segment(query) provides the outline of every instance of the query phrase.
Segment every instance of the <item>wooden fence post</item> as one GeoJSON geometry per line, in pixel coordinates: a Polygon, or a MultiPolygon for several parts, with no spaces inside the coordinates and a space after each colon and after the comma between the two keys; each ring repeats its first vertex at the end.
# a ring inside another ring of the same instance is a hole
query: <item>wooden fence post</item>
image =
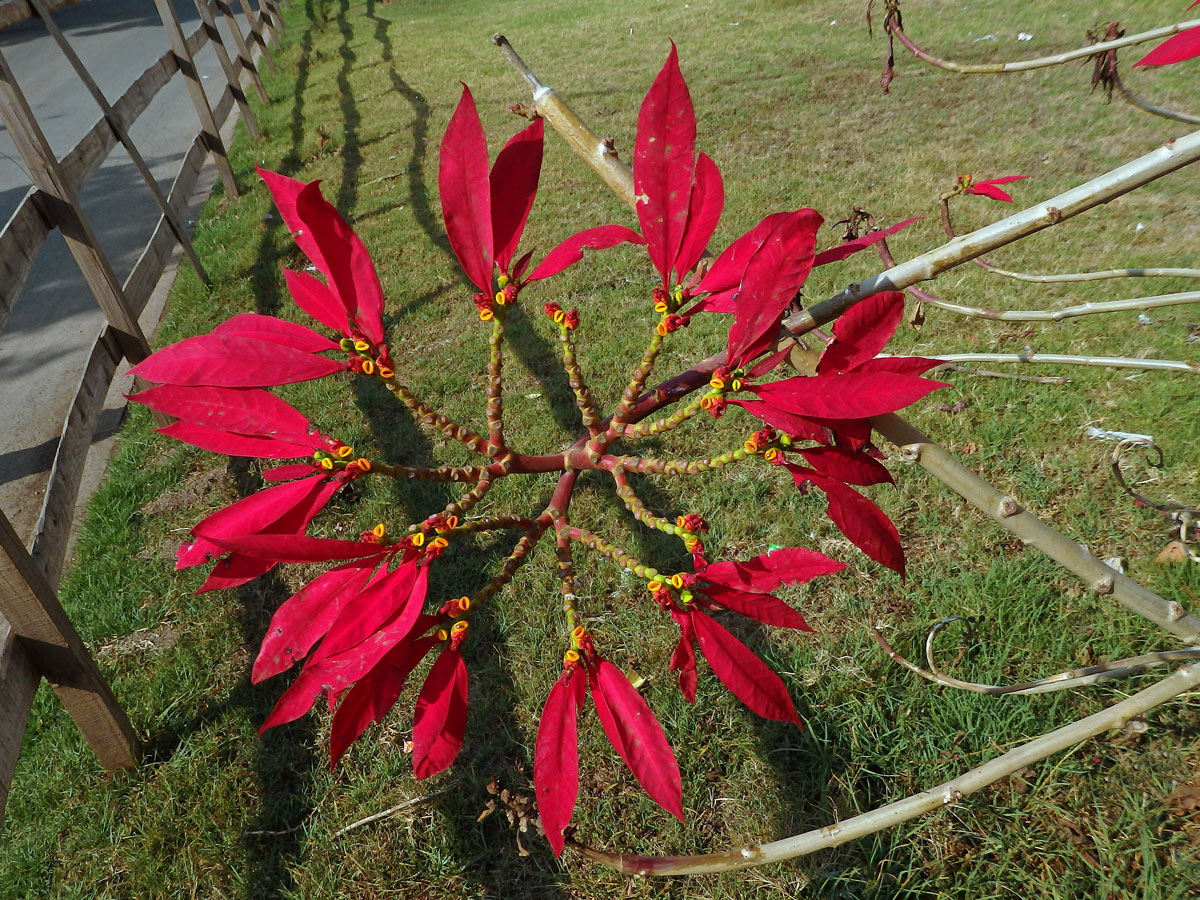
{"type": "Polygon", "coordinates": [[[250,50],[242,33],[241,28],[232,11],[224,0],[197,0],[201,3],[211,4],[223,17],[227,27],[232,35],[236,52],[237,64],[243,70],[249,72],[260,99],[264,102],[268,102],[268,96],[263,85],[257,67],[251,58],[250,50]]]}
{"type": "Polygon", "coordinates": [[[140,754],[139,742],[127,718],[66,614],[4,514],[0,511],[0,613],[8,622],[37,670],[49,680],[104,768],[109,770],[136,767],[140,754]]]}
{"type": "Polygon", "coordinates": [[[250,35],[253,41],[258,44],[263,54],[263,58],[267,60],[269,70],[275,73],[276,67],[264,34],[264,25],[260,17],[256,16],[248,0],[240,0],[240,4],[246,19],[250,35]]]}
{"type": "MultiPolygon", "coordinates": [[[[207,0],[195,0],[195,5],[201,17],[202,23],[217,55],[231,92],[239,108],[243,120],[252,139],[257,140],[261,134],[240,83],[239,73],[229,56],[207,0]]],[[[261,83],[257,77],[257,73],[252,73],[261,99],[266,103],[267,97],[261,83]]]]}
{"type": "Polygon", "coordinates": [[[39,193],[35,198],[39,210],[48,222],[60,229],[87,283],[109,322],[115,329],[122,352],[132,362],[139,362],[149,354],[149,347],[136,318],[130,310],[121,286],[82,212],[53,152],[40,129],[7,61],[0,51],[0,115],[20,153],[39,193]]]}
{"type": "Polygon", "coordinates": [[[200,123],[200,132],[204,143],[212,154],[218,171],[227,193],[233,198],[239,195],[233,171],[224,145],[192,56],[170,0],[154,0],[180,71],[184,77],[200,123]]]}
{"type": "Polygon", "coordinates": [[[268,20],[272,31],[272,40],[278,48],[280,44],[279,38],[284,34],[284,26],[281,15],[275,0],[259,0],[260,14],[268,20]]]}
{"type": "Polygon", "coordinates": [[[42,0],[27,0],[99,107],[105,120],[128,154],[135,167],[150,190],[168,226],[188,257],[197,274],[206,286],[211,282],[193,247],[189,236],[181,223],[170,207],[156,180],[126,130],[117,118],[107,100],[72,47],[51,17],[42,0]]]}

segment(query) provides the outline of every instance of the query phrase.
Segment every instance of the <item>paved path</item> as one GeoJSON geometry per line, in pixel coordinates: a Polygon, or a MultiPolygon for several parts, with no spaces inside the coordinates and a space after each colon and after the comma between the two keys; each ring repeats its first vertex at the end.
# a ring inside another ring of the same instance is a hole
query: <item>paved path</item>
{"type": "MultiPolygon", "coordinates": [[[[0,507],[27,540],[32,535],[59,432],[91,346],[103,319],[60,236],[54,231],[44,247],[7,326],[0,333],[0,507]]],[[[87,0],[57,11],[53,16],[111,103],[169,47],[152,0],[87,0]]],[[[60,159],[97,122],[100,113],[39,21],[33,20],[0,32],[0,44],[47,137],[60,159]]],[[[82,206],[121,281],[129,274],[159,217],[157,206],[120,145],[80,193],[82,206]]],[[[176,74],[129,131],[165,193],[199,127],[182,78],[176,74]]],[[[8,134],[0,127],[0,215],[6,221],[29,188],[30,180],[8,134]]],[[[196,61],[213,104],[226,86],[214,50],[206,44],[196,61]]],[[[186,34],[200,23],[191,0],[173,0],[186,34]]],[[[105,413],[100,432],[115,429],[121,414],[115,408],[105,413]]]]}

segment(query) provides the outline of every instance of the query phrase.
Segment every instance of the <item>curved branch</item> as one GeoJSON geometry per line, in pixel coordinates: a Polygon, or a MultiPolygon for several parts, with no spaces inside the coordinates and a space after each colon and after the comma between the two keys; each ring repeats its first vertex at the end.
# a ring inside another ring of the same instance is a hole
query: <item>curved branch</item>
{"type": "Polygon", "coordinates": [[[1180,23],[1117,39],[1097,43],[1060,54],[1028,60],[1001,63],[967,64],[941,59],[919,48],[897,23],[893,14],[885,18],[884,27],[898,39],[914,56],[932,66],[959,74],[1003,74],[1027,71],[1059,65],[1081,59],[1086,59],[1105,52],[1167,37],[1200,25],[1200,19],[1180,23]]]}
{"type": "MultiPolygon", "coordinates": [[[[1142,673],[1153,667],[1167,663],[1200,659],[1200,647],[1169,651],[1162,651],[1063,672],[1020,684],[1003,686],[963,681],[942,673],[932,661],[929,669],[922,668],[899,654],[875,627],[870,627],[869,632],[882,649],[898,664],[933,683],[977,693],[992,695],[1028,695],[1068,689],[1128,677],[1142,673]]],[[[936,625],[926,639],[927,658],[932,656],[932,646],[937,634],[953,621],[965,621],[960,617],[951,617],[936,625]]]]}
{"type": "MultiPolygon", "coordinates": [[[[1067,283],[1084,282],[1126,277],[1165,277],[1200,278],[1200,269],[1172,267],[1135,267],[1074,273],[1048,274],[1025,273],[1005,269],[977,256],[972,262],[992,274],[1028,283],[1067,283]]],[[[958,237],[951,220],[948,196],[940,200],[940,218],[945,232],[952,240],[958,237]]],[[[1168,297],[1182,295],[1162,295],[1168,297]]],[[[1114,301],[1121,303],[1133,301],[1114,301]]]]}
{"type": "Polygon", "coordinates": [[[966,317],[998,321],[1009,321],[1024,322],[1041,321],[1058,322],[1069,318],[1126,311],[1138,311],[1200,302],[1200,290],[1113,301],[1090,302],[1058,310],[995,310],[953,303],[923,292],[918,298],[925,304],[966,317]]]}
{"type": "Polygon", "coordinates": [[[1127,103],[1145,112],[1170,120],[1192,125],[1200,125],[1200,117],[1178,112],[1153,105],[1130,92],[1114,70],[1110,77],[1113,87],[1127,103]]]}
{"type": "Polygon", "coordinates": [[[632,875],[685,875],[735,870],[791,859],[854,840],[957,802],[962,798],[1055,753],[1061,752],[1141,715],[1183,693],[1200,686],[1200,663],[1185,665],[1157,683],[1104,710],[1038,737],[934,788],[825,827],[761,845],[743,847],[721,853],[659,857],[612,853],[570,841],[571,846],[589,859],[632,875]]]}
{"type": "MultiPolygon", "coordinates": [[[[1118,357],[1094,357],[1030,352],[1015,354],[971,353],[955,354],[935,354],[927,357],[949,363],[972,362],[1007,363],[1038,363],[1095,366],[1100,367],[1176,371],[1200,373],[1200,364],[1174,360],[1128,358],[1118,357]]],[[[879,358],[888,358],[887,354],[881,354],[879,358]]]]}

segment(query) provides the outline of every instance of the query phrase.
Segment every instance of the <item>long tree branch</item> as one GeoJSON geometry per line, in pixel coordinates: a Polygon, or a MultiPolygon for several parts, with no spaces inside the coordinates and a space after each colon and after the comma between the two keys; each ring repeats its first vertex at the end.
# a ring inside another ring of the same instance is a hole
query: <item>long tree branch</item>
{"type": "Polygon", "coordinates": [[[1003,74],[1027,71],[1059,65],[1081,59],[1086,59],[1101,53],[1167,37],[1200,25],[1200,19],[1188,21],[1117,39],[1101,42],[1066,52],[1030,60],[999,63],[965,64],[938,58],[918,47],[897,23],[894,15],[889,15],[885,20],[884,26],[915,56],[930,65],[959,74],[1003,74]]]}
{"type": "Polygon", "coordinates": [[[627,873],[648,876],[687,875],[728,871],[783,861],[840,845],[959,802],[962,798],[1053,754],[1067,750],[1081,742],[1118,727],[1181,694],[1200,686],[1200,662],[1184,666],[1155,684],[1106,709],[1048,733],[1011,750],[966,773],[923,792],[818,829],[756,846],[747,846],[720,853],[685,856],[643,856],[606,852],[571,841],[571,846],[587,858],[627,873]]]}

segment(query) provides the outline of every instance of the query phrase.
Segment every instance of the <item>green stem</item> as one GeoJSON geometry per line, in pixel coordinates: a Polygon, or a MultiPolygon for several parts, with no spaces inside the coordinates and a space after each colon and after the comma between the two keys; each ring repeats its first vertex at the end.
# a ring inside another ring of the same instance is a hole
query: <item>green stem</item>
{"type": "Polygon", "coordinates": [[[581,368],[578,362],[570,330],[560,324],[559,329],[559,339],[563,346],[562,362],[572,389],[585,426],[591,436],[595,436],[601,432],[601,417],[597,409],[589,388],[584,380],[581,368]]]}
{"type": "Polygon", "coordinates": [[[701,403],[704,397],[715,397],[720,395],[716,391],[711,391],[703,397],[698,397],[668,417],[651,421],[645,420],[639,424],[625,427],[623,436],[627,438],[638,438],[667,433],[690,419],[700,412],[702,408],[701,403]]]}
{"type": "Polygon", "coordinates": [[[488,441],[480,436],[419,400],[408,387],[400,383],[393,377],[383,378],[385,386],[401,400],[407,408],[414,412],[423,424],[434,426],[443,432],[446,436],[463,444],[485,456],[491,456],[488,451],[488,441]]]}
{"type": "Polygon", "coordinates": [[[626,456],[615,456],[605,457],[601,462],[600,467],[612,471],[618,468],[642,474],[696,475],[715,470],[752,455],[742,447],[709,458],[697,460],[672,460],[626,456]]]}
{"type": "Polygon", "coordinates": [[[628,474],[625,468],[618,466],[611,471],[616,487],[616,494],[636,520],[647,526],[673,536],[684,536],[684,531],[673,523],[652,513],[637,496],[629,480],[628,474]]]}
{"type": "Polygon", "coordinates": [[[617,409],[613,416],[607,429],[587,444],[588,453],[596,462],[605,451],[605,448],[622,432],[636,410],[637,402],[652,371],[657,357],[663,346],[664,337],[655,332],[646,350],[640,363],[635,369],[625,389],[617,409]]]}
{"type": "Polygon", "coordinates": [[[560,526],[556,521],[556,532],[570,540],[577,541],[611,559],[638,577],[649,581],[661,576],[658,570],[644,564],[627,552],[586,529],[571,525],[564,520],[558,520],[564,523],[560,526]]]}
{"type": "Polygon", "coordinates": [[[531,551],[538,542],[552,521],[548,513],[544,513],[536,519],[532,521],[532,525],[521,538],[514,549],[505,560],[500,571],[479,591],[474,595],[473,602],[480,603],[487,601],[507,585],[517,571],[527,560],[531,551]]]}
{"type": "Polygon", "coordinates": [[[503,426],[502,374],[503,360],[503,330],[502,317],[496,314],[492,320],[492,330],[489,339],[489,359],[487,369],[487,399],[486,416],[489,430],[487,448],[487,454],[496,459],[505,449],[503,426]]]}

